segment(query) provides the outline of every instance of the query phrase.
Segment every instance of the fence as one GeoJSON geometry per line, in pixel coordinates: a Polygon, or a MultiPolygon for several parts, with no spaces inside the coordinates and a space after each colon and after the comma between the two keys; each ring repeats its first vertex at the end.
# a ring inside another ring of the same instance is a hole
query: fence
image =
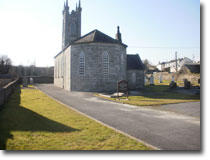
{"type": "Polygon", "coordinates": [[[15,89],[19,82],[19,79],[14,80],[13,82],[11,82],[2,88],[0,88],[0,110],[3,105],[8,99],[15,89]]]}

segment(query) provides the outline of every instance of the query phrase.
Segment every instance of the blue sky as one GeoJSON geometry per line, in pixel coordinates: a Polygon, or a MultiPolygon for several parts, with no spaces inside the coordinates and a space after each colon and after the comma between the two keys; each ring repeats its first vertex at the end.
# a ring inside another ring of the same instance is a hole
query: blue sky
{"type": "MultiPolygon", "coordinates": [[[[82,8],[82,35],[83,35],[95,29],[97,29],[114,38],[119,24],[122,35],[123,42],[128,45],[127,54],[134,54],[139,53],[142,60],[147,59],[154,64],[160,62],[167,61],[174,59],[176,50],[179,58],[188,57],[192,59],[194,54],[195,60],[200,60],[200,0],[81,0],[82,8]]],[[[35,61],[37,66],[50,66],[54,64],[54,56],[61,50],[62,22],[62,13],[64,0],[0,0],[0,17],[1,21],[0,30],[0,54],[5,54],[10,57],[15,65],[30,65],[35,61]]],[[[77,0],[69,0],[70,9],[75,9],[77,0]]]]}

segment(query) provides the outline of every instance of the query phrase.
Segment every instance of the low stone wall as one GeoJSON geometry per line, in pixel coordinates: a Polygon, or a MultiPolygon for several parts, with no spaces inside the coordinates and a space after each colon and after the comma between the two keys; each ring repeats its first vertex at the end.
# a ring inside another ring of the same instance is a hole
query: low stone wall
{"type": "Polygon", "coordinates": [[[15,89],[19,82],[19,79],[14,80],[16,81],[11,82],[2,88],[0,88],[0,110],[3,105],[8,99],[11,95],[15,89]]]}
{"type": "Polygon", "coordinates": [[[13,81],[12,79],[4,79],[0,78],[0,88],[4,87],[4,86],[13,81]]]}
{"type": "MultiPolygon", "coordinates": [[[[31,76],[29,77],[28,75],[27,79],[28,77],[28,85],[30,81],[30,78],[33,78],[33,82],[35,83],[42,84],[54,83],[54,77],[44,76],[31,76]]],[[[22,83],[23,79],[23,77],[20,77],[20,83],[22,83]]]]}
{"type": "MultiPolygon", "coordinates": [[[[200,80],[200,74],[181,74],[169,73],[163,72],[165,73],[154,73],[153,75],[155,80],[159,80],[160,75],[162,76],[162,80],[172,81],[170,80],[172,80],[172,76],[176,77],[175,78],[175,81],[177,78],[177,81],[182,81],[182,83],[184,79],[187,79],[188,81],[197,83],[198,81],[199,78],[200,80]]],[[[149,77],[152,75],[147,75],[145,76],[149,77]]]]}

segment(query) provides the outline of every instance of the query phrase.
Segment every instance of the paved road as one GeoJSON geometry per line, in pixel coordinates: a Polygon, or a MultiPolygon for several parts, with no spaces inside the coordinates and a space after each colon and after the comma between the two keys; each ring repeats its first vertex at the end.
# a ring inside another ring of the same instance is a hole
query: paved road
{"type": "Polygon", "coordinates": [[[41,84],[36,86],[52,97],[73,108],[108,125],[126,133],[134,137],[154,146],[164,150],[200,150],[200,118],[197,117],[198,113],[198,109],[200,112],[200,103],[195,103],[179,104],[177,108],[176,105],[169,105],[169,108],[176,108],[174,113],[174,109],[170,109],[169,111],[164,110],[163,108],[168,106],[164,106],[161,110],[152,108],[140,107],[112,102],[95,97],[91,93],[71,92],[66,91],[62,89],[58,88],[51,84],[41,84]],[[196,112],[196,116],[189,116],[186,109],[182,110],[177,109],[182,107],[187,106],[186,108],[190,108],[190,106],[195,106],[192,108],[197,108],[195,112],[196,112]]]}

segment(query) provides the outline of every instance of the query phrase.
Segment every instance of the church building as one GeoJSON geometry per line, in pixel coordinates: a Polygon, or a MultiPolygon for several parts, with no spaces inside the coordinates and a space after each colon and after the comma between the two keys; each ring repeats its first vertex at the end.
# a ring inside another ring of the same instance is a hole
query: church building
{"type": "Polygon", "coordinates": [[[144,87],[144,66],[138,54],[134,55],[127,55],[127,45],[123,43],[119,27],[118,26],[115,39],[105,34],[98,30],[94,30],[87,34],[81,37],[81,20],[82,10],[80,0],[76,10],[69,11],[68,0],[64,3],[63,18],[62,48],[62,51],[55,56],[54,79],[54,85],[67,90],[72,91],[88,91],[93,92],[98,91],[103,92],[116,91],[117,87],[117,81],[124,80],[128,81],[129,89],[140,89],[144,87]]]}

